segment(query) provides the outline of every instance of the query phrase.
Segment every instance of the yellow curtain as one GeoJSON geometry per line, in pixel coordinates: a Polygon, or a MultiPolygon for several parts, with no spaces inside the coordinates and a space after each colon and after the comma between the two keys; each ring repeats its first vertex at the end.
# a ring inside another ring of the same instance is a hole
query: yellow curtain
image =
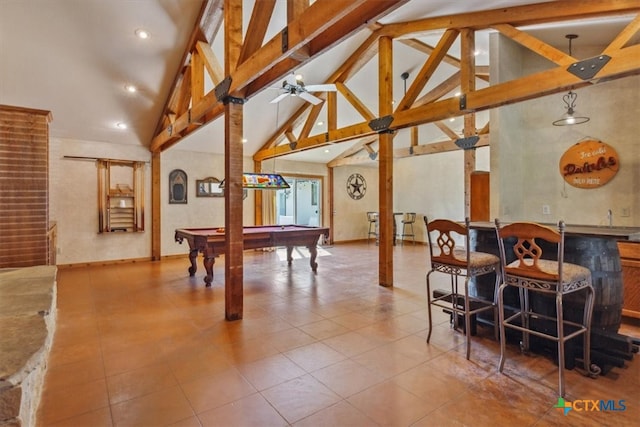
{"type": "Polygon", "coordinates": [[[264,225],[271,225],[277,223],[276,218],[276,190],[263,190],[262,201],[262,216],[264,225]]]}

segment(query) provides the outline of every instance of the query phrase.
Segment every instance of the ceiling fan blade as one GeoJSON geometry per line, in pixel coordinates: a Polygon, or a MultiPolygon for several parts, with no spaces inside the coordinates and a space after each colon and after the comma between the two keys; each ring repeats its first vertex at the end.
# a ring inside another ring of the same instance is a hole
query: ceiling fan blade
{"type": "Polygon", "coordinates": [[[302,91],[304,92],[299,93],[298,96],[303,99],[313,104],[314,105],[316,105],[322,102],[322,100],[314,96],[309,93],[302,91]]]}
{"type": "Polygon", "coordinates": [[[270,103],[277,103],[284,99],[285,98],[290,94],[286,92],[285,93],[279,94],[277,97],[270,101],[270,103]]]}
{"type": "Polygon", "coordinates": [[[310,92],[329,92],[336,91],[337,89],[335,84],[314,84],[312,85],[307,85],[306,84],[305,89],[310,92]]]}

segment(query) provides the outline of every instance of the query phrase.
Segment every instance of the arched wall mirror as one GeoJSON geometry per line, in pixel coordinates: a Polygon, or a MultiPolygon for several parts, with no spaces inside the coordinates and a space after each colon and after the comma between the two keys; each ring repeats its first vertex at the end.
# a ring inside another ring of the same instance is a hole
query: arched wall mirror
{"type": "Polygon", "coordinates": [[[169,204],[187,204],[187,175],[182,169],[176,169],[171,171],[169,175],[169,204]]]}

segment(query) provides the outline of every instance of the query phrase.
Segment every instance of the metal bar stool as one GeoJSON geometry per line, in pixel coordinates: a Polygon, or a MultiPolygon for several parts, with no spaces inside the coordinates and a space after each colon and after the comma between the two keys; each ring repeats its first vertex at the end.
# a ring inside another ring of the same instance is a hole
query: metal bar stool
{"type": "Polygon", "coordinates": [[[498,294],[498,308],[500,320],[501,353],[499,371],[503,371],[506,355],[506,328],[517,330],[522,333],[521,349],[528,352],[530,334],[556,342],[558,359],[558,390],[561,397],[565,397],[565,382],[564,378],[565,360],[565,342],[583,335],[583,363],[587,375],[594,376],[599,375],[600,369],[590,363],[590,338],[591,320],[594,302],[594,290],[591,283],[591,273],[589,269],[581,266],[564,262],[564,221],[559,221],[558,230],[532,222],[518,222],[502,226],[497,218],[495,222],[501,261],[502,281],[498,294]],[[580,291],[586,291],[582,323],[565,320],[563,316],[563,300],[566,295],[580,291]],[[530,303],[530,293],[537,293],[555,297],[555,316],[535,310],[530,303]],[[520,306],[515,313],[505,317],[504,291],[509,287],[518,288],[520,306]],[[546,257],[555,255],[557,260],[543,259],[543,247],[551,249],[551,254],[547,253],[546,257]],[[553,322],[554,327],[544,328],[544,322],[553,322]],[[506,248],[512,245],[513,249],[507,252],[506,248]]]}
{"type": "MultiPolygon", "coordinates": [[[[496,255],[470,250],[470,240],[468,231],[469,223],[469,218],[465,219],[465,225],[445,219],[437,219],[429,222],[425,215],[424,220],[427,230],[429,244],[431,268],[426,277],[429,327],[427,338],[427,344],[430,339],[433,327],[432,314],[432,305],[442,308],[447,312],[451,313],[453,327],[457,325],[459,316],[464,317],[464,327],[466,338],[466,359],[470,357],[471,318],[478,313],[486,311],[492,311],[496,319],[496,294],[493,301],[469,295],[469,280],[474,277],[495,272],[496,278],[495,290],[497,291],[500,276],[499,272],[500,260],[496,255]],[[430,279],[434,271],[450,275],[450,290],[438,290],[432,295],[430,279]],[[456,247],[456,239],[464,238],[465,248],[456,247]],[[465,277],[463,290],[459,290],[458,279],[461,275],[465,277]]],[[[494,333],[497,339],[497,325],[494,320],[494,333]]]]}
{"type": "Polygon", "coordinates": [[[413,225],[414,225],[416,218],[416,212],[409,212],[404,215],[402,222],[402,232],[401,236],[402,246],[404,243],[405,237],[411,237],[415,246],[415,237],[413,225]],[[408,226],[409,230],[406,230],[408,226]]]}
{"type": "Polygon", "coordinates": [[[368,235],[367,239],[368,245],[370,242],[370,237],[373,236],[376,240],[376,245],[378,242],[378,212],[367,212],[368,228],[368,235]]]}

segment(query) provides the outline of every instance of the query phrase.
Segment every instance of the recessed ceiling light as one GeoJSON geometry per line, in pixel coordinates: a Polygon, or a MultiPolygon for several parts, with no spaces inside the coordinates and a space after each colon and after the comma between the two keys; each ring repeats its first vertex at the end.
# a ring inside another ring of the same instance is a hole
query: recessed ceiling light
{"type": "Polygon", "coordinates": [[[325,124],[324,123],[323,121],[319,121],[318,123],[317,121],[317,126],[321,126],[325,124]]]}
{"type": "Polygon", "coordinates": [[[461,92],[457,92],[453,95],[456,97],[460,97],[461,96],[461,92]]]}
{"type": "Polygon", "coordinates": [[[242,138],[242,143],[246,143],[248,140],[246,138],[242,138]]]}
{"type": "Polygon", "coordinates": [[[117,122],[115,126],[119,129],[123,130],[126,129],[127,129],[127,127],[126,123],[121,122],[117,122]]]}
{"type": "Polygon", "coordinates": [[[296,81],[302,81],[303,79],[303,78],[302,74],[296,74],[295,77],[296,81]]]}
{"type": "Polygon", "coordinates": [[[324,153],[328,153],[331,151],[329,149],[325,149],[324,152],[324,153]]]}
{"type": "Polygon", "coordinates": [[[136,86],[131,84],[127,84],[126,86],[125,84],[125,90],[130,93],[134,93],[137,92],[137,88],[136,86]]]}
{"type": "Polygon", "coordinates": [[[136,29],[135,32],[136,36],[141,39],[148,39],[150,36],[149,32],[143,29],[136,29]]]}
{"type": "Polygon", "coordinates": [[[455,117],[453,117],[449,119],[449,122],[454,122],[455,121],[455,117]]]}

